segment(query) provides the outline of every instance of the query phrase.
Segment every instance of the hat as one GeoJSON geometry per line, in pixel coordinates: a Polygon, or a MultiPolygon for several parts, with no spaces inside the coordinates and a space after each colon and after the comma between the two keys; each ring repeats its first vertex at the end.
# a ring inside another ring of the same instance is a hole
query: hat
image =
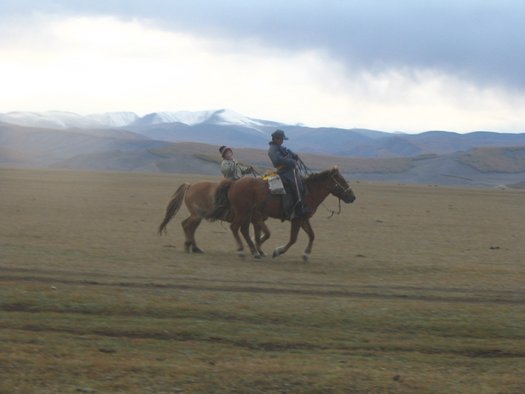
{"type": "Polygon", "coordinates": [[[280,138],[284,138],[282,139],[286,140],[288,139],[283,131],[279,129],[278,129],[272,133],[272,139],[280,138]]]}
{"type": "Polygon", "coordinates": [[[224,145],[219,148],[219,151],[222,157],[224,158],[225,153],[229,150],[231,153],[232,151],[232,149],[224,145]]]}

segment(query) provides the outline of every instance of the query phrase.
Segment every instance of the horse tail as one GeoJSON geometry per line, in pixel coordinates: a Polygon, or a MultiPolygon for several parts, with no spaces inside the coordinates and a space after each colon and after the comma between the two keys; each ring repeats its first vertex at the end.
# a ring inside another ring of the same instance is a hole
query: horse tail
{"type": "Polygon", "coordinates": [[[228,193],[233,182],[234,181],[222,181],[218,187],[215,193],[214,200],[214,208],[206,215],[206,219],[210,221],[220,220],[224,220],[230,213],[230,202],[228,198],[228,193]]]}
{"type": "Polygon", "coordinates": [[[182,205],[186,191],[189,189],[190,185],[189,183],[183,183],[177,190],[173,195],[166,208],[165,216],[162,222],[159,226],[158,231],[159,235],[167,232],[166,227],[169,222],[177,213],[182,205]]]}

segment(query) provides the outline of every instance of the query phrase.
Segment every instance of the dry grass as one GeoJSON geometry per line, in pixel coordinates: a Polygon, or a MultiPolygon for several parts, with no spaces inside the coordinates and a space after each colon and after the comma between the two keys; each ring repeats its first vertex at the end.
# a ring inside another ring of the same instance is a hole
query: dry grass
{"type": "MultiPolygon", "coordinates": [[[[421,160],[422,157],[412,158],[397,157],[389,158],[361,158],[313,154],[302,154],[301,157],[312,169],[323,170],[329,168],[334,165],[334,159],[344,173],[400,173],[409,170],[413,165],[414,160],[421,160]]],[[[188,142],[180,142],[161,148],[155,149],[151,149],[150,152],[164,159],[168,162],[185,154],[191,154],[204,162],[220,162],[220,157],[216,146],[198,143],[188,142]]],[[[262,173],[267,169],[272,169],[271,162],[269,161],[266,149],[243,148],[235,148],[235,157],[241,162],[256,166],[262,173]]]]}
{"type": "MultiPolygon", "coordinates": [[[[18,393],[95,392],[158,393],[189,392],[290,392],[517,393],[525,391],[525,261],[525,247],[521,238],[525,216],[523,191],[512,191],[353,183],[357,201],[329,220],[323,207],[312,222],[317,236],[310,264],[299,259],[307,238],[303,235],[287,255],[259,262],[235,257],[234,242],[226,225],[205,223],[198,231],[197,238],[207,255],[185,255],[180,222],[186,211],[180,213],[168,227],[168,237],[158,237],[155,232],[169,197],[182,182],[204,179],[194,176],[54,171],[0,170],[0,392],[18,393]]],[[[268,252],[285,241],[289,225],[270,220],[272,237],[264,247],[268,252]]],[[[325,206],[335,208],[338,201],[329,198],[325,206]]]]}
{"type": "Polygon", "coordinates": [[[503,173],[520,173],[525,171],[525,147],[505,147],[503,148],[478,148],[470,151],[459,156],[460,161],[468,165],[481,172],[492,173],[490,172],[503,173]]]}

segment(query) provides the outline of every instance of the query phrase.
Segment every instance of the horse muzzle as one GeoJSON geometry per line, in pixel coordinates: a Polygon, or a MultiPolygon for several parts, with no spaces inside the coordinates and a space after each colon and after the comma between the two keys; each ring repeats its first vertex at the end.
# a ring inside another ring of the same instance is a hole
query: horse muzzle
{"type": "Polygon", "coordinates": [[[355,201],[356,197],[353,193],[353,192],[349,191],[351,192],[347,192],[342,196],[342,200],[346,203],[352,203],[355,201]]]}

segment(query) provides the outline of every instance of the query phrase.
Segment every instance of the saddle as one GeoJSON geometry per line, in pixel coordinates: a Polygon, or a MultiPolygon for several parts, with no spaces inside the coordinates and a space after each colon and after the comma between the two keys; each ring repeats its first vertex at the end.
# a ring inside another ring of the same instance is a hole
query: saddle
{"type": "Polygon", "coordinates": [[[275,172],[269,172],[265,174],[264,174],[262,178],[264,181],[268,182],[268,186],[271,194],[278,195],[285,195],[286,193],[283,183],[279,175],[275,172]]]}
{"type": "MultiPolygon", "coordinates": [[[[300,216],[304,214],[302,205],[300,200],[296,201],[294,195],[293,191],[286,191],[285,187],[281,178],[276,172],[268,172],[261,178],[268,183],[269,190],[272,195],[277,195],[281,196],[282,200],[282,215],[281,220],[291,220],[296,217],[300,216]]],[[[293,187],[292,185],[288,185],[288,187],[293,187]]]]}

